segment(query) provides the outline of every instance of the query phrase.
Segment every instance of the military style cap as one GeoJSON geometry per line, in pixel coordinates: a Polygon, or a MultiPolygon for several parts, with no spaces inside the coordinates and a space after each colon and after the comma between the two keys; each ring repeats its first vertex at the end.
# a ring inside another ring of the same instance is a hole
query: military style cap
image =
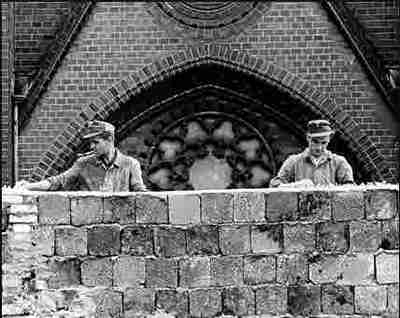
{"type": "Polygon", "coordinates": [[[329,121],[325,120],[312,120],[308,122],[307,127],[307,135],[311,137],[320,137],[330,135],[334,133],[334,130],[332,130],[329,121]]]}
{"type": "Polygon", "coordinates": [[[92,121],[87,124],[87,126],[84,131],[83,139],[93,138],[94,137],[98,136],[104,133],[109,133],[113,135],[115,131],[115,127],[111,124],[106,122],[100,121],[92,121]]]}

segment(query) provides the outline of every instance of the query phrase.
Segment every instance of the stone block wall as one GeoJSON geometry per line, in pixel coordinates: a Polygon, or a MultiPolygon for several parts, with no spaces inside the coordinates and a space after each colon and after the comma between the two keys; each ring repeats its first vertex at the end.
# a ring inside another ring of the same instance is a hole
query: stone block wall
{"type": "Polygon", "coordinates": [[[3,191],[3,204],[8,216],[7,239],[3,249],[3,302],[2,309],[4,317],[18,317],[24,315],[44,317],[138,317],[163,315],[181,317],[249,316],[350,317],[362,317],[372,315],[379,317],[399,317],[399,218],[398,185],[379,185],[381,186],[320,188],[301,191],[292,189],[232,190],[221,191],[124,193],[54,192],[50,193],[3,191]]]}

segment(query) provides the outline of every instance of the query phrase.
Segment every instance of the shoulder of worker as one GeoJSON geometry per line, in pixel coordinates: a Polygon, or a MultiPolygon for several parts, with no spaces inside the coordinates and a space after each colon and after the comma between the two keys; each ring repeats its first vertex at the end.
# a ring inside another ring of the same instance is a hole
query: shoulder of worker
{"type": "Polygon", "coordinates": [[[120,163],[122,165],[129,165],[140,166],[140,165],[139,161],[135,158],[131,156],[124,154],[118,150],[118,155],[117,159],[120,163]]]}
{"type": "Polygon", "coordinates": [[[333,160],[337,163],[344,163],[342,162],[348,163],[347,159],[343,156],[335,153],[331,153],[331,156],[333,160]]]}

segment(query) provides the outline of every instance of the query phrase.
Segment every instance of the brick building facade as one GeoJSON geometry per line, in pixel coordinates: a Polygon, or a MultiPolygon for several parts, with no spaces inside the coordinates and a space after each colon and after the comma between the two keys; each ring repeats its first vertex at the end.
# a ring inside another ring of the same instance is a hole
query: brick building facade
{"type": "Polygon", "coordinates": [[[398,2],[386,1],[311,1],[221,2],[165,3],[123,2],[30,2],[2,3],[2,184],[11,184],[13,163],[17,161],[16,178],[40,179],[63,170],[76,159],[76,152],[85,150],[80,138],[80,131],[87,121],[95,118],[112,122],[117,128],[117,143],[123,151],[139,158],[145,172],[145,182],[153,189],[200,189],[212,184],[199,177],[207,166],[220,171],[218,187],[263,187],[288,155],[303,148],[305,123],[311,119],[322,117],[329,119],[338,132],[332,144],[332,149],[346,156],[354,167],[359,182],[376,180],[394,182],[398,176],[399,146],[398,140],[399,120],[396,80],[388,76],[399,72],[399,25],[395,23],[399,13],[398,2]],[[14,140],[10,124],[15,107],[18,111],[18,137],[14,140]],[[17,146],[17,155],[13,156],[12,145],[17,146]]]}

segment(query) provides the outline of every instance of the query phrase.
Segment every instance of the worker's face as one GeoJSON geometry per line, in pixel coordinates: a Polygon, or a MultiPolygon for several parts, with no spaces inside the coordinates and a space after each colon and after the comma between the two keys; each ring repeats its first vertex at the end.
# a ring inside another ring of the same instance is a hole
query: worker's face
{"type": "Polygon", "coordinates": [[[112,148],[112,143],[110,138],[107,138],[95,137],[90,140],[90,150],[93,151],[96,156],[99,157],[106,155],[107,155],[110,149],[111,146],[112,148]]]}
{"type": "Polygon", "coordinates": [[[325,136],[315,137],[307,136],[308,145],[311,156],[318,157],[327,152],[327,147],[330,141],[331,137],[332,136],[329,135],[325,136]]]}

